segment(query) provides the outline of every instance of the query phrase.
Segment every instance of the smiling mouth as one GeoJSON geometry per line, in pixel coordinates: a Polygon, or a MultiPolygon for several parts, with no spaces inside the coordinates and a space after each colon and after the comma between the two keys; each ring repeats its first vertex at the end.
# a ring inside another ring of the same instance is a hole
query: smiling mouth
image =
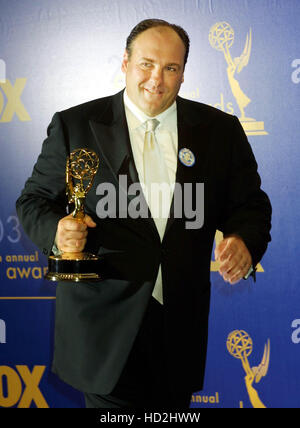
{"type": "Polygon", "coordinates": [[[158,96],[163,94],[163,92],[161,91],[151,91],[145,88],[144,89],[145,91],[152,95],[154,95],[158,96]]]}

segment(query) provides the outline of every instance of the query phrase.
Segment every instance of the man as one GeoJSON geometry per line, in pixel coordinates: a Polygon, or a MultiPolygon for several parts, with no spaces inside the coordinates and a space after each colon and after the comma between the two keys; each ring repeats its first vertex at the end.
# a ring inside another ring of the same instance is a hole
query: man
{"type": "Polygon", "coordinates": [[[184,78],[184,70],[189,50],[189,38],[182,28],[160,20],[145,20],[135,27],[128,38],[122,65],[126,78],[126,90],[113,96],[89,102],[54,115],[40,156],[17,204],[18,213],[25,231],[47,256],[54,250],[75,252],[86,249],[102,256],[101,272],[104,279],[99,283],[57,283],[55,346],[53,369],[62,379],[85,393],[87,407],[169,407],[188,408],[192,392],[202,389],[205,364],[210,290],[210,266],[211,254],[216,228],[224,232],[224,239],[215,250],[215,256],[220,262],[220,274],[232,285],[250,273],[264,254],[269,240],[271,206],[265,193],[261,190],[256,161],[238,119],[206,105],[182,99],[177,95],[184,78]],[[93,187],[85,199],[86,214],[84,224],[76,222],[65,210],[65,172],[66,158],[71,151],[83,147],[91,148],[99,155],[100,164],[93,187]],[[96,191],[102,183],[113,183],[119,196],[126,189],[119,186],[120,176],[126,177],[128,184],[143,182],[149,217],[125,218],[120,213],[100,219],[97,207],[103,196],[96,191]],[[149,214],[157,209],[148,190],[153,182],[166,182],[174,189],[174,182],[181,188],[190,183],[188,197],[199,209],[199,183],[204,183],[203,222],[195,226],[188,223],[189,217],[183,208],[181,217],[175,214],[175,189],[173,201],[157,199],[161,205],[168,205],[169,219],[149,214]]]}

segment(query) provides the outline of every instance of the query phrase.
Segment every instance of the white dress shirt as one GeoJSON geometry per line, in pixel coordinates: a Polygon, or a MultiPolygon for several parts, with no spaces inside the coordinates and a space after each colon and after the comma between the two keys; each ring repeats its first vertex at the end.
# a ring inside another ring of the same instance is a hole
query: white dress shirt
{"type": "MultiPolygon", "coordinates": [[[[144,178],[143,161],[143,154],[145,134],[145,122],[149,119],[156,119],[160,122],[155,131],[156,140],[159,145],[161,153],[167,168],[171,190],[174,186],[176,177],[178,144],[177,119],[177,112],[176,101],[166,110],[160,114],[154,117],[149,117],[136,106],[129,98],[126,89],[124,95],[125,110],[129,132],[130,141],[132,149],[135,164],[138,174],[140,183],[143,183],[144,178]]],[[[152,296],[163,305],[161,266],[160,266],[152,296]]]]}

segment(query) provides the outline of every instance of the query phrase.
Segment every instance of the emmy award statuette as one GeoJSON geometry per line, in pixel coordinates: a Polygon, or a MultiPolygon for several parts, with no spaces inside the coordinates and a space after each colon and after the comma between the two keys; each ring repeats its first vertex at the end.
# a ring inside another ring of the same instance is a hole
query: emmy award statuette
{"type": "MultiPolygon", "coordinates": [[[[77,149],[71,152],[67,160],[66,167],[66,190],[69,204],[73,203],[75,208],[71,215],[79,222],[82,222],[85,216],[84,207],[84,203],[87,193],[91,189],[95,175],[98,169],[99,163],[99,159],[96,153],[90,150],[84,149],[77,149]]],[[[99,269],[99,257],[95,255],[85,252],[62,252],[61,254],[50,256],[48,260],[48,272],[45,278],[54,281],[71,281],[75,282],[86,281],[99,281],[101,276],[97,272],[99,269]]]]}

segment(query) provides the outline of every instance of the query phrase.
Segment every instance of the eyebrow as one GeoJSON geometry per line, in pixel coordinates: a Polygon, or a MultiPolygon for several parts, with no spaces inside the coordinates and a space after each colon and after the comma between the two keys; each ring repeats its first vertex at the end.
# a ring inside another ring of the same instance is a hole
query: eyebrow
{"type": "MultiPolygon", "coordinates": [[[[142,57],[141,60],[147,61],[152,63],[156,62],[154,60],[150,58],[142,57]]],[[[168,66],[176,66],[180,68],[181,67],[180,64],[176,63],[169,63],[165,65],[168,66]]]]}
{"type": "Polygon", "coordinates": [[[154,63],[153,62],[155,61],[149,58],[143,57],[142,56],[141,60],[145,60],[146,61],[154,63]]]}

